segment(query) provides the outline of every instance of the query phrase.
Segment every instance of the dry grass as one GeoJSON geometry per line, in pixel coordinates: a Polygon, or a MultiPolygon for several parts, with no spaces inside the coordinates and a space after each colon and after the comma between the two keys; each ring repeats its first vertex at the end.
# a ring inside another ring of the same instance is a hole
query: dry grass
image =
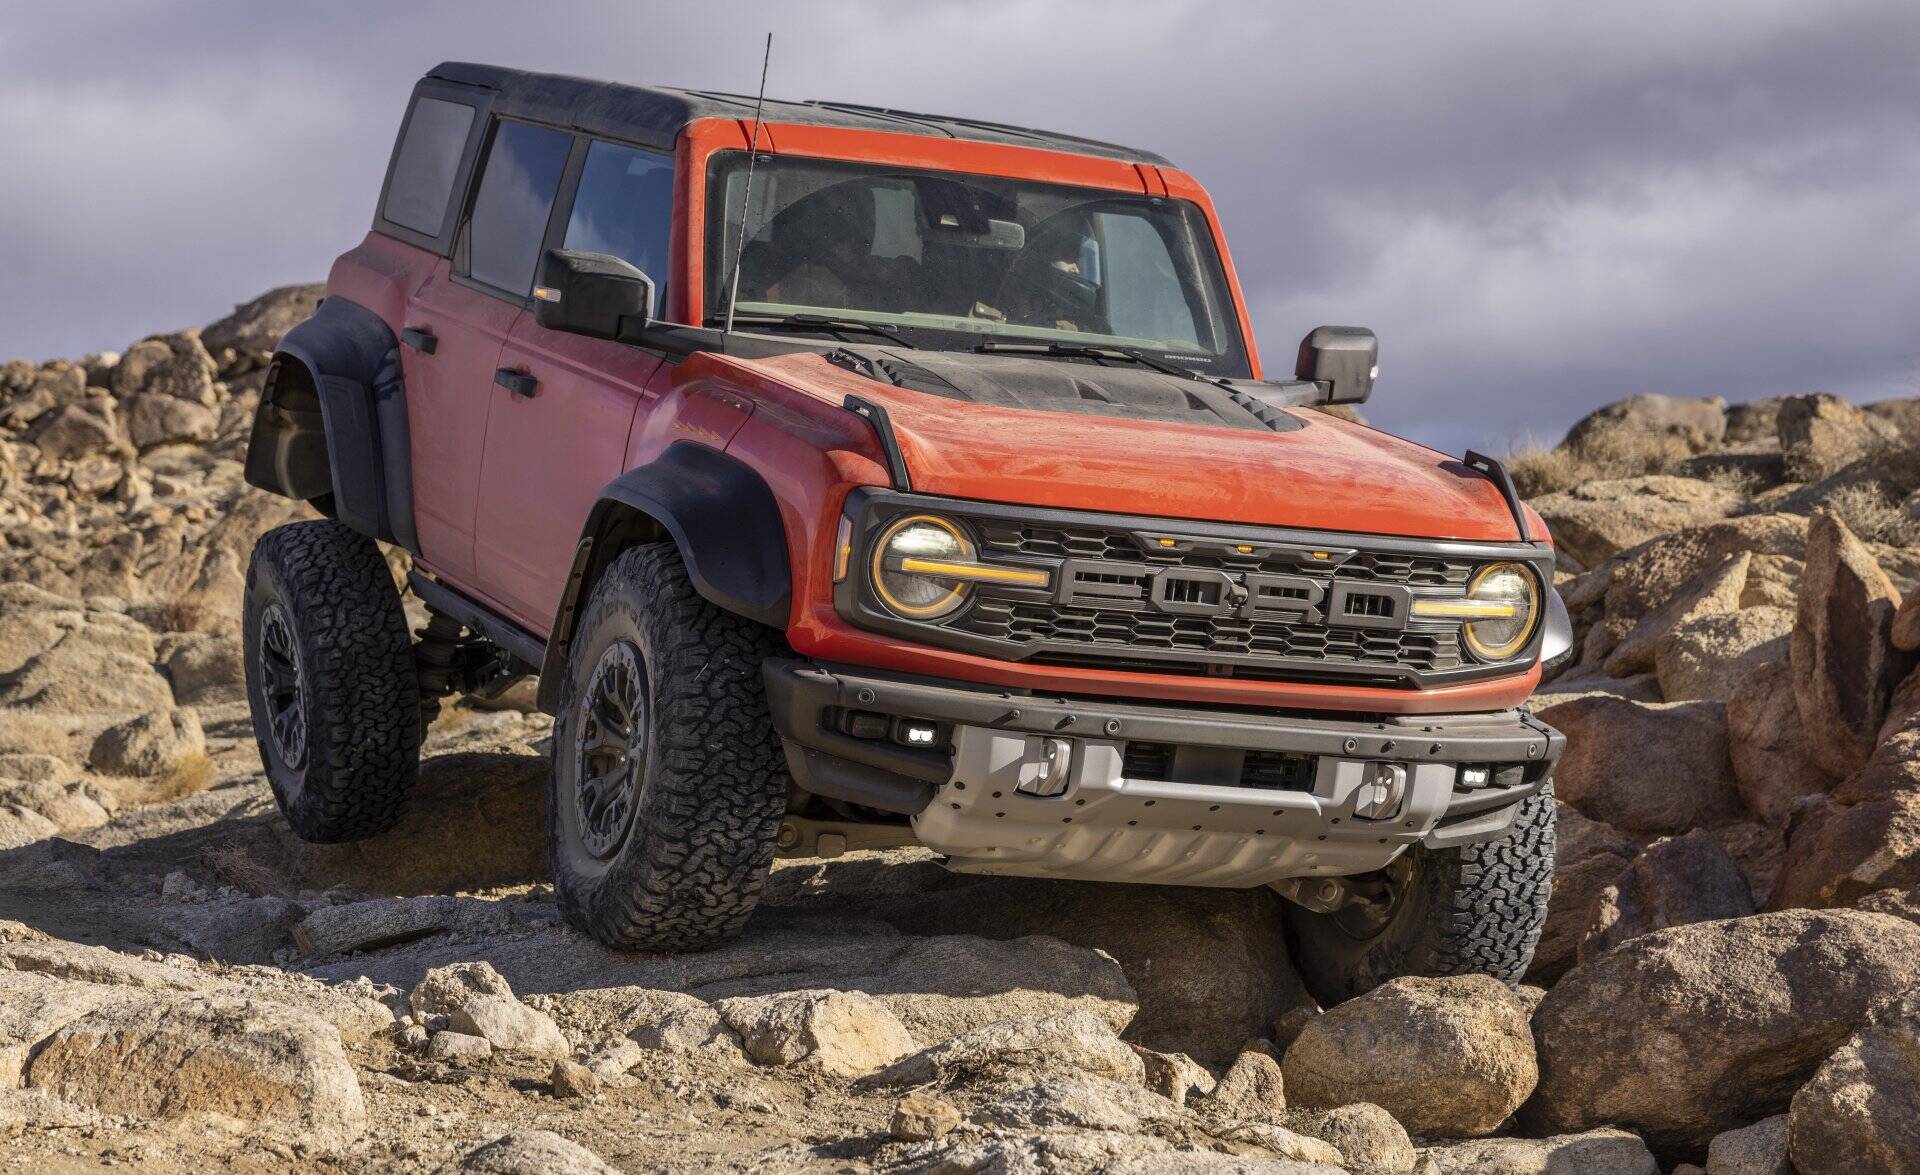
{"type": "Polygon", "coordinates": [[[199,632],[207,617],[207,609],[203,603],[183,598],[176,597],[151,606],[143,620],[159,632],[199,632]]]}
{"type": "Polygon", "coordinates": [[[1531,498],[1564,490],[1585,482],[1670,473],[1694,453],[1683,439],[1664,433],[1605,433],[1574,450],[1561,445],[1550,449],[1533,446],[1518,447],[1504,461],[1522,497],[1531,498]]]}
{"type": "Polygon", "coordinates": [[[215,779],[215,769],[211,758],[202,752],[185,757],[162,776],[155,778],[142,792],[146,802],[157,803],[180,799],[207,790],[215,779]]]}
{"type": "Polygon", "coordinates": [[[1902,547],[1920,545],[1920,521],[1908,514],[1875,483],[1860,483],[1835,489],[1822,504],[1862,540],[1902,547]]]}

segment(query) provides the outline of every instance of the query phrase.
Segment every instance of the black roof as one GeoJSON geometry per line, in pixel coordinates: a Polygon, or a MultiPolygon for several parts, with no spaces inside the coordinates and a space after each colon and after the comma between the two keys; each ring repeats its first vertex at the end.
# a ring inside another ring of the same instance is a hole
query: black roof
{"type": "MultiPolygon", "coordinates": [[[[689,123],[702,118],[751,119],[755,105],[754,96],[664,87],[641,86],[453,61],[436,66],[427,77],[496,91],[495,111],[668,149],[689,123]]],[[[1148,152],[1080,137],[961,118],[928,115],[877,107],[822,101],[781,101],[768,99],[762,117],[769,122],[884,131],[1032,147],[1140,163],[1171,166],[1163,158],[1148,152]]]]}

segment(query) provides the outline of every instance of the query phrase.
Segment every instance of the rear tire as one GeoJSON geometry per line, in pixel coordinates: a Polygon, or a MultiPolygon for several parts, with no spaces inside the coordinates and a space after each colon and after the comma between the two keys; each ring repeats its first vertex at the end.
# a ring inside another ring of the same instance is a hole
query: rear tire
{"type": "Polygon", "coordinates": [[[1390,909],[1383,923],[1372,924],[1355,908],[1324,915],[1290,904],[1286,912],[1292,935],[1295,964],[1310,990],[1325,1007],[1353,998],[1395,977],[1486,974],[1511,985],[1518,983],[1530,965],[1546,916],[1555,858],[1555,807],[1551,781],[1539,793],[1521,802],[1507,833],[1498,840],[1437,851],[1415,846],[1387,873],[1394,878],[1390,909]]]}
{"type": "Polygon", "coordinates": [[[760,666],[781,647],[777,632],[718,609],[697,594],[672,543],[638,545],[619,556],[599,579],[572,643],[554,729],[549,812],[550,849],[558,903],[569,923],[611,947],[683,952],[713,947],[738,935],[755,907],[774,855],[790,784],[782,749],[771,725],[760,666]]]}
{"type": "Polygon", "coordinates": [[[295,834],[312,843],[338,843],[366,838],[390,829],[399,821],[416,782],[420,743],[418,688],[405,616],[388,566],[375,542],[335,521],[303,521],[271,529],[255,545],[247,576],[243,633],[248,696],[256,739],[276,802],[295,834]]]}

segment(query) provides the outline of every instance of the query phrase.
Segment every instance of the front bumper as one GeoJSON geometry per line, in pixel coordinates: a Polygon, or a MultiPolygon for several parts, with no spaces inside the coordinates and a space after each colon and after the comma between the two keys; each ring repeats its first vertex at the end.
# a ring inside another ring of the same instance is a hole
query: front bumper
{"type": "Polygon", "coordinates": [[[1246,888],[1294,877],[1363,873],[1382,867],[1412,843],[1443,847],[1500,836],[1519,802],[1541,789],[1564,746],[1564,736],[1522,711],[1442,716],[1323,717],[1051,697],[775,659],[764,671],[773,715],[797,783],[807,792],[910,816],[916,837],[960,871],[1246,888]],[[902,721],[933,726],[931,745],[902,745],[902,721]],[[1391,804],[1380,806],[1385,779],[1392,780],[1391,804]]]}

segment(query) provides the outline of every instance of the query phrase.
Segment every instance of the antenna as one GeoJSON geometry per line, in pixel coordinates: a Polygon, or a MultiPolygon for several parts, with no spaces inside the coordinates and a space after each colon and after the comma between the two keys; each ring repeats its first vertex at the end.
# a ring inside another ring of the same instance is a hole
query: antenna
{"type": "Polygon", "coordinates": [[[731,269],[727,308],[722,333],[733,332],[742,258],[749,235],[747,221],[749,213],[753,174],[757,153],[767,75],[773,36],[769,30],[766,40],[760,86],[755,108],[748,164],[743,191],[740,233],[731,269]]]}

